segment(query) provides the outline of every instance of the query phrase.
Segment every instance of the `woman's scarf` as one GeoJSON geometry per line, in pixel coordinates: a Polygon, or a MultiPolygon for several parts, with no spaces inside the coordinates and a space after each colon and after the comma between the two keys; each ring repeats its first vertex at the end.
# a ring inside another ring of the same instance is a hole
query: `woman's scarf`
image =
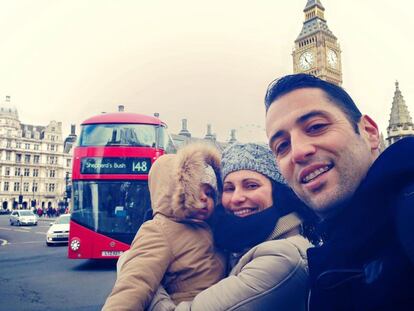
{"type": "Polygon", "coordinates": [[[279,209],[274,206],[272,206],[254,214],[244,217],[238,217],[231,213],[226,212],[222,206],[219,206],[214,214],[212,222],[215,244],[218,247],[231,252],[240,252],[248,248],[250,248],[266,240],[272,232],[279,218],[282,216],[279,209]]]}

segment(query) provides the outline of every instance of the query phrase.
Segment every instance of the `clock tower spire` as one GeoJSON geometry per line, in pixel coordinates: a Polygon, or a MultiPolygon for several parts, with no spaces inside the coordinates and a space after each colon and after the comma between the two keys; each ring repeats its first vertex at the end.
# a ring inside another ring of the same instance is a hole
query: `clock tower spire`
{"type": "Polygon", "coordinates": [[[305,19],[302,29],[295,41],[295,47],[292,53],[293,61],[293,67],[294,73],[308,73],[338,85],[342,85],[341,54],[340,47],[336,37],[327,26],[326,20],[324,14],[325,9],[320,0],[308,0],[304,9],[305,19]]]}

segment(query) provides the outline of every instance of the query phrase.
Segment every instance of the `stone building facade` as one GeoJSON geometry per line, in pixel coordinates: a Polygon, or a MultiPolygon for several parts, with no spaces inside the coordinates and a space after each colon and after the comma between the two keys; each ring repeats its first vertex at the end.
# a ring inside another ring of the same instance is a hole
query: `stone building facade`
{"type": "Polygon", "coordinates": [[[71,150],[64,150],[64,141],[62,135],[62,122],[50,121],[48,125],[44,126],[30,125],[21,123],[16,109],[7,106],[11,99],[7,98],[6,105],[0,106],[0,208],[4,209],[23,208],[46,208],[50,207],[57,208],[63,205],[68,177],[71,171],[72,161],[71,150]]]}

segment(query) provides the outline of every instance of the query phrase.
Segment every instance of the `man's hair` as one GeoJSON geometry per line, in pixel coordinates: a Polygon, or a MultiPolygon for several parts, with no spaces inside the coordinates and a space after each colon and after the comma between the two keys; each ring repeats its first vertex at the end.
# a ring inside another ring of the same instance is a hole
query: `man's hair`
{"type": "Polygon", "coordinates": [[[290,75],[287,75],[281,78],[277,79],[270,83],[266,92],[265,99],[266,113],[274,101],[284,95],[298,89],[307,88],[318,88],[325,92],[328,100],[335,104],[338,108],[342,110],[354,129],[356,133],[359,133],[358,124],[362,116],[360,111],[348,93],[341,87],[308,74],[294,74],[290,75]]]}

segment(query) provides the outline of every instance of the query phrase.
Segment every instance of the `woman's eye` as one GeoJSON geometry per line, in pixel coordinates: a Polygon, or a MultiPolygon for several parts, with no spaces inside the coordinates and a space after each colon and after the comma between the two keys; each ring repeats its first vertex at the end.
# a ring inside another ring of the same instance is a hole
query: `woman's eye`
{"type": "Polygon", "coordinates": [[[259,185],[257,184],[251,183],[253,184],[248,184],[246,185],[248,189],[255,189],[259,187],[259,185]]]}
{"type": "Polygon", "coordinates": [[[223,192],[230,192],[234,191],[234,188],[232,187],[228,187],[224,186],[223,188],[223,192]]]}

